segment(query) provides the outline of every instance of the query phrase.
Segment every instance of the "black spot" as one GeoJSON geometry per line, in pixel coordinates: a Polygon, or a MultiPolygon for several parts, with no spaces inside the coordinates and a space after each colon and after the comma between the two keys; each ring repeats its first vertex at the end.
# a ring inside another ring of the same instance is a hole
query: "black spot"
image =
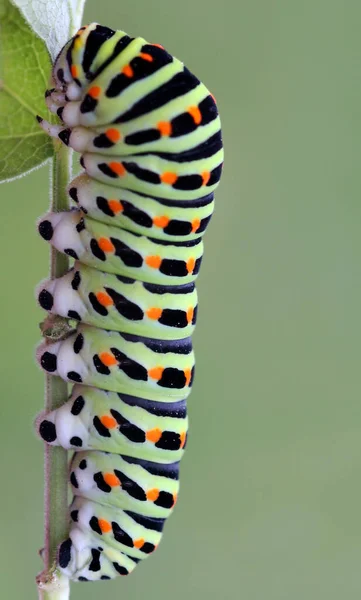
{"type": "Polygon", "coordinates": [[[102,535],[102,531],[100,528],[98,520],[94,515],[90,520],[89,523],[91,529],[100,535],[102,535]]]}
{"type": "Polygon", "coordinates": [[[140,145],[158,140],[161,136],[160,130],[156,129],[149,129],[145,130],[142,130],[126,136],[123,143],[130,145],[140,145]]]}
{"type": "Polygon", "coordinates": [[[164,231],[167,235],[178,236],[184,236],[189,235],[192,231],[192,224],[187,221],[183,221],[172,219],[174,220],[170,220],[166,227],[165,226],[164,231]]]}
{"type": "Polygon", "coordinates": [[[69,248],[65,249],[64,248],[64,253],[69,256],[75,259],[76,260],[78,259],[78,255],[77,254],[73,249],[69,248]]]}
{"type": "Polygon", "coordinates": [[[162,449],[167,450],[175,451],[179,449],[181,445],[181,440],[179,434],[175,432],[169,431],[163,431],[161,436],[159,440],[155,444],[155,446],[162,449]]]}
{"type": "Polygon", "coordinates": [[[168,509],[172,508],[174,504],[174,499],[172,494],[168,492],[162,491],[160,491],[158,498],[154,502],[154,504],[163,508],[168,509]]]}
{"type": "Polygon", "coordinates": [[[85,404],[85,401],[83,397],[82,396],[78,396],[75,400],[71,409],[71,414],[73,414],[75,416],[79,415],[85,404]]]}
{"type": "Polygon", "coordinates": [[[90,32],[87,38],[83,55],[82,62],[83,71],[89,79],[94,77],[90,74],[90,69],[94,60],[102,45],[115,34],[115,31],[107,27],[97,25],[94,30],[90,32]]]}
{"type": "Polygon", "coordinates": [[[70,444],[77,447],[82,447],[83,442],[82,442],[81,438],[77,436],[73,436],[70,440],[70,444]]]}
{"type": "Polygon", "coordinates": [[[189,275],[185,261],[181,260],[171,259],[163,259],[159,269],[160,272],[168,276],[177,277],[185,277],[189,275]]]}
{"type": "Polygon", "coordinates": [[[93,478],[98,488],[102,491],[106,493],[110,493],[112,488],[105,481],[102,473],[100,472],[99,472],[94,474],[93,478]]]}
{"type": "Polygon", "coordinates": [[[97,206],[102,212],[108,216],[113,217],[115,216],[115,213],[112,211],[106,198],[99,196],[96,197],[96,202],[97,206]]]}
{"type": "Polygon", "coordinates": [[[117,410],[111,409],[110,411],[112,415],[116,420],[120,427],[119,428],[120,433],[121,433],[131,441],[135,443],[145,443],[146,437],[144,431],[123,417],[117,410]]]}
{"type": "Polygon", "coordinates": [[[202,257],[200,257],[196,259],[195,265],[193,271],[193,275],[197,275],[199,272],[202,260],[202,257]]]}
{"type": "Polygon", "coordinates": [[[83,576],[79,576],[78,581],[87,582],[90,580],[88,579],[87,578],[83,576]]]}
{"type": "Polygon", "coordinates": [[[114,171],[111,168],[107,163],[100,163],[97,165],[99,170],[105,175],[109,177],[114,179],[119,177],[119,175],[114,171]]]}
{"type": "Polygon", "coordinates": [[[142,309],[136,304],[130,301],[124,296],[120,294],[111,288],[105,287],[106,291],[113,301],[116,309],[122,316],[129,320],[135,321],[142,320],[144,316],[142,309]]]}
{"type": "Polygon", "coordinates": [[[78,522],[78,515],[79,511],[78,510],[75,510],[71,511],[70,515],[73,522],[78,522]]]}
{"type": "Polygon", "coordinates": [[[78,233],[79,233],[84,230],[85,230],[85,223],[84,218],[81,218],[79,222],[76,226],[76,229],[78,233]]]}
{"type": "Polygon", "coordinates": [[[108,311],[106,307],[101,304],[98,300],[96,296],[93,292],[90,292],[88,297],[91,304],[94,310],[99,314],[104,317],[108,315],[108,311]]]}
{"type": "Polygon", "coordinates": [[[119,240],[115,238],[111,237],[110,239],[115,248],[114,254],[119,257],[126,266],[138,268],[142,266],[143,262],[142,256],[127,245],[119,240]]]}
{"type": "Polygon", "coordinates": [[[90,243],[90,247],[92,252],[95,257],[102,261],[104,261],[106,260],[106,256],[99,246],[97,242],[93,237],[90,243]]]}
{"type": "Polygon", "coordinates": [[[78,488],[79,487],[77,479],[74,472],[72,472],[70,476],[70,481],[71,483],[74,488],[78,488]]]}
{"type": "Polygon", "coordinates": [[[93,145],[97,148],[109,148],[115,145],[115,143],[109,139],[106,135],[107,134],[102,133],[94,138],[93,141],[93,145]]]}
{"type": "Polygon", "coordinates": [[[123,215],[131,220],[138,225],[147,228],[151,228],[153,225],[153,221],[151,217],[145,212],[141,210],[135,206],[131,203],[125,200],[122,200],[123,210],[123,215]]]}
{"type": "Polygon", "coordinates": [[[109,431],[101,422],[98,416],[95,416],[93,419],[93,424],[98,433],[103,437],[111,437],[111,435],[109,431]]]}
{"type": "Polygon", "coordinates": [[[143,181],[154,184],[161,184],[160,175],[148,169],[143,168],[139,166],[136,162],[123,162],[123,166],[126,168],[127,172],[132,174],[140,180],[143,181]]]}
{"type": "Polygon", "coordinates": [[[80,333],[79,333],[76,338],[73,345],[74,353],[78,355],[83,347],[84,341],[84,336],[80,333]]]}
{"type": "Polygon", "coordinates": [[[80,112],[83,114],[94,111],[98,103],[98,100],[94,98],[87,94],[81,104],[80,108],[80,112]]]}
{"type": "Polygon", "coordinates": [[[160,387],[171,388],[182,389],[186,384],[186,379],[185,375],[183,371],[172,367],[168,367],[163,370],[161,379],[157,383],[160,387]]]}
{"type": "Polygon", "coordinates": [[[159,319],[159,323],[169,327],[184,328],[188,325],[187,315],[185,311],[177,309],[163,309],[161,316],[159,319]]]}
{"type": "Polygon", "coordinates": [[[49,443],[55,441],[57,436],[55,424],[47,420],[43,420],[40,425],[39,428],[39,433],[43,440],[49,443]]]}
{"type": "Polygon", "coordinates": [[[92,560],[89,566],[89,571],[93,571],[96,572],[100,570],[101,569],[100,562],[100,554],[99,550],[92,548],[91,550],[92,556],[92,560]]]}
{"type": "Polygon", "coordinates": [[[113,534],[116,541],[124,545],[129,547],[133,547],[133,541],[131,537],[122,529],[120,527],[117,523],[113,521],[112,524],[113,534]]]}
{"type": "Polygon", "coordinates": [[[79,467],[81,470],[85,470],[87,467],[87,463],[85,459],[82,459],[80,463],[79,462],[79,467]]]}
{"type": "Polygon", "coordinates": [[[41,236],[47,241],[51,240],[54,232],[53,226],[49,220],[45,220],[41,222],[40,221],[38,228],[38,230],[41,236]]]}
{"type": "Polygon", "coordinates": [[[62,115],[64,110],[64,107],[59,107],[56,112],[60,119],[62,119],[62,115]]]}
{"type": "Polygon", "coordinates": [[[78,373],[74,371],[69,371],[67,374],[67,378],[71,380],[72,381],[79,383],[82,383],[82,379],[79,373],[78,373]]]}
{"type": "Polygon", "coordinates": [[[66,568],[70,562],[71,558],[71,551],[72,543],[70,539],[68,539],[61,543],[61,544],[59,548],[59,553],[58,558],[59,566],[62,568],[66,568]]]}
{"type": "Polygon", "coordinates": [[[122,472],[116,469],[114,471],[115,474],[121,482],[121,486],[123,491],[128,493],[132,497],[140,501],[146,501],[146,494],[141,486],[137,484],[134,480],[131,479],[122,472]]]}
{"type": "Polygon", "coordinates": [[[44,289],[40,292],[40,293],[38,297],[39,303],[41,307],[45,310],[49,311],[52,309],[53,305],[54,299],[51,293],[44,289]]]}
{"type": "Polygon", "coordinates": [[[149,554],[153,552],[155,548],[154,544],[147,542],[146,541],[140,549],[143,552],[147,554],[149,554]]]}
{"type": "Polygon", "coordinates": [[[38,115],[36,115],[36,119],[38,123],[42,123],[44,119],[40,116],[38,115]]]}
{"type": "Polygon", "coordinates": [[[64,70],[61,68],[59,68],[57,72],[57,78],[61,83],[65,83],[64,74],[64,70]]]}
{"type": "Polygon", "coordinates": [[[110,370],[100,359],[99,355],[95,354],[93,357],[93,363],[98,373],[102,374],[103,375],[110,375],[110,370]]]}
{"type": "Polygon", "coordinates": [[[59,139],[67,146],[69,145],[69,141],[71,133],[71,129],[63,129],[58,135],[59,139]]]}
{"type": "Polygon", "coordinates": [[[148,376],[147,369],[135,361],[128,357],[123,353],[116,348],[111,348],[111,352],[112,352],[119,363],[119,368],[130,378],[139,381],[148,381],[148,376]]]}
{"type": "MultiPolygon", "coordinates": [[[[125,510],[124,512],[134,520],[135,522],[148,529],[160,532],[162,531],[165,523],[165,519],[148,517],[131,511],[125,510]]],[[[174,503],[173,497],[169,494],[172,499],[172,503],[174,503]]],[[[159,492],[162,494],[167,492],[159,492]]]]}
{"type": "Polygon", "coordinates": [[[206,187],[215,185],[220,179],[222,171],[223,164],[220,164],[220,165],[211,171],[211,175],[209,180],[206,187]]]}
{"type": "Polygon", "coordinates": [[[71,189],[70,187],[68,194],[69,192],[70,197],[77,203],[79,202],[78,198],[78,194],[77,189],[76,187],[72,187],[71,189]]]}
{"type": "Polygon", "coordinates": [[[68,317],[76,320],[81,321],[81,318],[78,312],[73,310],[69,310],[68,313],[68,317]]]}
{"type": "Polygon", "coordinates": [[[50,88],[52,89],[47,89],[45,92],[44,97],[45,95],[45,98],[49,97],[55,90],[55,88],[50,88]]]}
{"type": "Polygon", "coordinates": [[[109,580],[112,578],[106,575],[102,575],[101,578],[101,580],[109,580]]]}
{"type": "Polygon", "coordinates": [[[81,282],[81,279],[79,271],[76,271],[72,280],[71,285],[73,290],[77,291],[81,282]]]}
{"type": "Polygon", "coordinates": [[[115,562],[113,562],[113,565],[116,571],[121,575],[125,575],[129,574],[129,571],[124,567],[115,562]]]}
{"type": "Polygon", "coordinates": [[[57,359],[56,355],[47,351],[46,350],[41,357],[41,367],[48,372],[55,372],[57,369],[57,359]]]}

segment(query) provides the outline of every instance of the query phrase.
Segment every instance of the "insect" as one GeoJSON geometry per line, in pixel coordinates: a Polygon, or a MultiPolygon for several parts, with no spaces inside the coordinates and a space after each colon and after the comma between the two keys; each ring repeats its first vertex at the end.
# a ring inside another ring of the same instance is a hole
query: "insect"
{"type": "Polygon", "coordinates": [[[69,400],[59,409],[42,416],[38,425],[40,435],[47,443],[75,451],[69,474],[74,498],[70,511],[70,535],[59,547],[58,566],[71,579],[82,581],[105,579],[130,573],[141,559],[152,553],[159,543],[164,525],[176,502],[178,493],[179,462],[183,455],[187,437],[186,401],[194,378],[194,358],[191,339],[197,317],[197,296],[194,282],[198,274],[203,252],[202,236],[212,215],[214,192],[221,175],[223,156],[220,122],[214,98],[203,84],[181,63],[162,47],[94,23],[81,29],[60,52],[53,69],[54,87],[46,92],[46,102],[51,111],[60,117],[61,125],[53,125],[39,118],[40,125],[51,135],[81,153],[80,163],[85,171],[70,183],[68,193],[77,206],[69,211],[47,214],[40,220],[39,231],[43,238],[76,261],[65,276],[43,283],[39,289],[39,304],[47,311],[79,322],[75,332],[38,348],[38,360],[43,369],[75,384],[69,400]]]}

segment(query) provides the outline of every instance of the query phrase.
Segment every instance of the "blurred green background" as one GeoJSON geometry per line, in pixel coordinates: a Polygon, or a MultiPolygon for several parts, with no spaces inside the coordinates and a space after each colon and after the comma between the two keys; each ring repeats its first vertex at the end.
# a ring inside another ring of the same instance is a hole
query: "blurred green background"
{"type": "MultiPolygon", "coordinates": [[[[127,578],[94,585],[74,584],[73,600],[111,599],[188,600],[250,599],[255,600],[359,598],[361,590],[361,456],[360,349],[361,331],[360,222],[361,58],[359,29],[361,6],[358,0],[198,0],[138,2],[107,0],[88,0],[84,22],[96,21],[163,44],[203,80],[216,96],[223,120],[226,163],[215,215],[206,237],[206,253],[199,282],[200,310],[196,335],[197,377],[190,403],[191,435],[182,468],[180,501],[158,552],[127,578]]],[[[1,501],[0,598],[35,599],[34,575],[42,567],[36,551],[42,544],[43,496],[42,444],[35,438],[31,422],[43,403],[43,377],[33,361],[34,349],[39,337],[38,324],[43,316],[34,299],[34,285],[48,273],[48,247],[36,234],[35,219],[48,209],[48,169],[44,167],[25,178],[1,187],[0,253],[2,258],[0,367],[1,373],[1,501]]]]}

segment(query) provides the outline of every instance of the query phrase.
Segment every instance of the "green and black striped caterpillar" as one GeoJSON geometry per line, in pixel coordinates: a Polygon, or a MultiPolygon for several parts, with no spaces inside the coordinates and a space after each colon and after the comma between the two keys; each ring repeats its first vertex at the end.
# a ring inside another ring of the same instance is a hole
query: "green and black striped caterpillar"
{"type": "Polygon", "coordinates": [[[58,567],[71,579],[83,581],[106,579],[130,573],[139,561],[153,551],[159,543],[164,523],[177,500],[179,465],[185,447],[187,432],[186,400],[195,374],[191,337],[197,316],[197,297],[194,282],[199,271],[203,250],[202,237],[213,211],[213,194],[221,175],[223,155],[219,116],[214,99],[204,85],[180,62],[161,47],[96,24],[81,28],[62,50],[53,67],[54,87],[46,92],[47,106],[62,119],[60,126],[38,119],[44,130],[82,154],[80,162],[85,171],[71,182],[68,193],[78,206],[67,212],[47,214],[38,224],[41,236],[76,261],[65,276],[41,284],[38,301],[45,310],[80,322],[75,332],[65,339],[39,347],[38,360],[45,371],[61,376],[64,380],[75,383],[71,397],[61,408],[40,418],[39,433],[47,443],[75,450],[69,477],[75,497],[70,508],[70,537],[59,546],[58,567]]]}

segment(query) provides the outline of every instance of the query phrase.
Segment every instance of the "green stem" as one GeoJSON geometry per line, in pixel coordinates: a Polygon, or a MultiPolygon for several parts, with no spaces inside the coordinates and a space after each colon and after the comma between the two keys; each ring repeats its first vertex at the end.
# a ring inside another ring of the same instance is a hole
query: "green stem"
{"type": "MultiPolygon", "coordinates": [[[[68,509],[68,452],[60,447],[53,447],[45,444],[45,545],[43,553],[45,569],[38,579],[39,599],[44,600],[67,600],[69,596],[69,581],[54,569],[58,546],[68,535],[69,530],[68,509]]],[[[69,202],[66,188],[71,177],[72,161],[72,150],[62,145],[55,153],[52,166],[51,205],[51,211],[57,212],[69,209],[69,202]]],[[[59,408],[67,400],[68,392],[68,386],[60,377],[47,375],[45,391],[45,411],[49,412],[59,408]]],[[[68,271],[69,265],[66,255],[60,253],[52,247],[50,273],[52,279],[62,276],[68,271]]]]}

